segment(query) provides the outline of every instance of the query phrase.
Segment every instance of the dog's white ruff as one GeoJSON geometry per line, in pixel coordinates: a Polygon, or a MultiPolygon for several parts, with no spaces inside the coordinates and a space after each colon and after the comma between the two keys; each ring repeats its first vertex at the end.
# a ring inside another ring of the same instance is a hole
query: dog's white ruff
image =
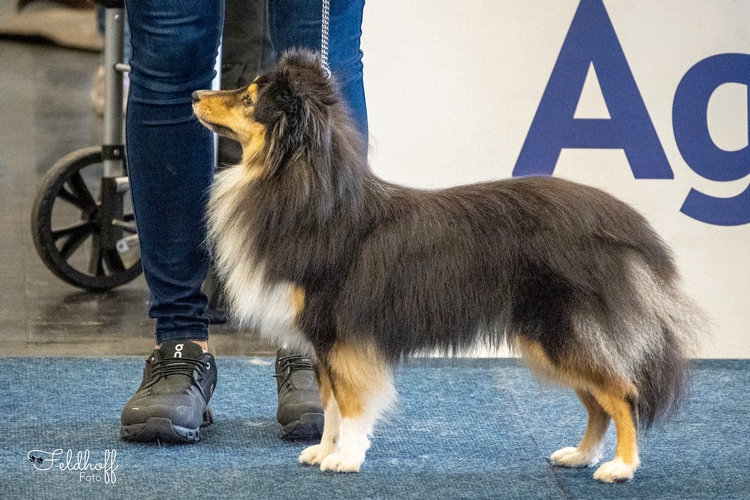
{"type": "Polygon", "coordinates": [[[257,329],[263,337],[279,345],[307,353],[313,350],[297,324],[298,309],[294,302],[294,285],[289,281],[269,282],[266,277],[265,265],[251,253],[252,231],[243,225],[232,209],[239,204],[241,198],[246,193],[237,187],[253,181],[241,165],[227,169],[216,175],[211,197],[209,235],[215,246],[216,266],[223,280],[232,316],[243,325],[257,329]]]}

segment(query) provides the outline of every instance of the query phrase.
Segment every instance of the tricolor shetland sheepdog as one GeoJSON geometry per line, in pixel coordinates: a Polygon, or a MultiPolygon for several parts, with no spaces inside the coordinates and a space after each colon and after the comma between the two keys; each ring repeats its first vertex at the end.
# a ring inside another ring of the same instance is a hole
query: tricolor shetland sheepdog
{"type": "Polygon", "coordinates": [[[588,424],[580,444],[553,452],[551,462],[564,466],[591,466],[601,459],[603,438],[613,418],[618,439],[614,459],[599,466],[593,477],[606,482],[630,480],[639,464],[637,433],[673,414],[685,384],[686,364],[703,321],[701,313],[680,290],[678,273],[668,248],[643,217],[626,204],[597,189],[555,178],[529,177],[436,190],[416,190],[381,181],[367,168],[363,138],[355,131],[335,81],[321,69],[319,57],[303,50],[286,53],[275,70],[236,91],[199,91],[193,94],[195,116],[208,128],[243,144],[243,162],[218,174],[209,200],[209,237],[234,317],[281,343],[306,349],[312,358],[323,401],[325,423],[321,443],[303,450],[299,461],[332,471],[359,471],[375,421],[395,398],[391,368],[406,356],[428,352],[461,353],[475,345],[508,346],[520,353],[535,375],[572,387],[588,412],[588,424]]]}

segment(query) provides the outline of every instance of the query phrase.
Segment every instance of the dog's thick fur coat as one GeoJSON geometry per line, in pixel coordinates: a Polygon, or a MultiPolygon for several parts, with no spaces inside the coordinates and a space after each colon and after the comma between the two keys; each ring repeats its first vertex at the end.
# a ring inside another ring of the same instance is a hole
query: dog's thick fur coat
{"type": "Polygon", "coordinates": [[[379,180],[367,167],[363,139],[354,131],[334,79],[327,79],[316,56],[307,52],[286,53],[276,70],[237,91],[194,93],[194,112],[206,127],[239,141],[243,147],[243,162],[218,174],[209,202],[209,236],[234,316],[272,338],[307,350],[313,358],[325,409],[325,425],[321,444],[305,449],[299,460],[325,470],[358,471],[364,459],[374,423],[394,398],[391,367],[405,356],[436,351],[455,355],[479,343],[518,349],[535,375],[573,387],[589,413],[588,425],[580,445],[553,453],[552,461],[564,466],[587,466],[599,462],[605,432],[613,418],[618,438],[615,459],[600,466],[594,477],[607,482],[628,480],[639,464],[636,432],[672,415],[684,387],[687,357],[703,324],[700,312],[679,289],[679,277],[669,250],[641,215],[624,203],[599,190],[556,178],[522,178],[430,191],[408,189],[379,180]]]}

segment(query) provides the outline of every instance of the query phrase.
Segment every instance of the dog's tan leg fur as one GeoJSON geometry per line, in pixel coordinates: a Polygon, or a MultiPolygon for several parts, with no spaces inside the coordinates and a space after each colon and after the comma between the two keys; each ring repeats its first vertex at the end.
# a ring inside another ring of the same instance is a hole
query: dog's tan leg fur
{"type": "Polygon", "coordinates": [[[302,313],[304,309],[305,301],[305,292],[303,288],[297,285],[292,285],[290,289],[290,302],[295,310],[295,314],[298,319],[302,313]]]}
{"type": "Polygon", "coordinates": [[[549,457],[557,464],[569,467],[591,466],[599,462],[602,456],[603,440],[610,423],[611,418],[588,391],[576,388],[576,393],[588,412],[588,424],[582,440],[577,447],[568,447],[558,450],[549,457]]]}
{"type": "Polygon", "coordinates": [[[617,444],[614,460],[602,464],[594,474],[594,478],[606,482],[617,482],[631,479],[640,463],[638,455],[637,432],[628,398],[633,392],[627,385],[619,384],[612,384],[604,388],[592,387],[591,392],[601,406],[614,419],[617,436],[617,444]]]}
{"type": "Polygon", "coordinates": [[[320,464],[320,469],[341,472],[355,472],[359,470],[370,444],[368,437],[372,432],[375,421],[385,411],[395,398],[395,394],[390,369],[372,343],[339,343],[335,343],[322,363],[321,372],[325,371],[325,375],[321,376],[321,390],[325,411],[325,425],[321,444],[304,450],[300,458],[301,463],[320,464]],[[329,412],[333,414],[334,419],[329,423],[329,412]],[[341,416],[338,422],[336,416],[341,416]]]}
{"type": "Polygon", "coordinates": [[[616,378],[607,377],[573,361],[554,363],[547,356],[539,343],[520,338],[518,346],[531,371],[539,376],[571,387],[576,390],[589,414],[589,422],[583,439],[577,448],[564,448],[554,453],[550,458],[556,463],[566,466],[577,466],[586,465],[584,458],[589,458],[589,464],[595,463],[596,453],[594,453],[606,432],[610,417],[614,420],[617,436],[617,446],[614,460],[603,464],[594,472],[594,478],[606,482],[624,481],[632,478],[639,464],[636,429],[628,399],[636,395],[637,391],[630,382],[616,378]]]}

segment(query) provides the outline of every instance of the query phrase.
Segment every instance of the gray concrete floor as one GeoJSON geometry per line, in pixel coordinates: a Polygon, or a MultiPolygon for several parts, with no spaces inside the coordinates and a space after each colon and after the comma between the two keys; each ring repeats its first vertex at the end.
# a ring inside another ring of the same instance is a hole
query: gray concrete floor
{"type": "MultiPolygon", "coordinates": [[[[80,290],[61,281],[46,268],[35,251],[30,230],[31,209],[41,177],[58,159],[75,150],[101,144],[102,122],[93,112],[89,100],[93,74],[99,62],[99,54],[0,39],[0,341],[0,356],[86,356],[147,355],[153,347],[154,322],[147,317],[148,288],[142,276],[127,284],[104,293],[93,293],[80,290]]],[[[228,326],[216,326],[211,329],[211,350],[218,355],[271,355],[276,349],[259,339],[257,333],[228,326]]]]}

